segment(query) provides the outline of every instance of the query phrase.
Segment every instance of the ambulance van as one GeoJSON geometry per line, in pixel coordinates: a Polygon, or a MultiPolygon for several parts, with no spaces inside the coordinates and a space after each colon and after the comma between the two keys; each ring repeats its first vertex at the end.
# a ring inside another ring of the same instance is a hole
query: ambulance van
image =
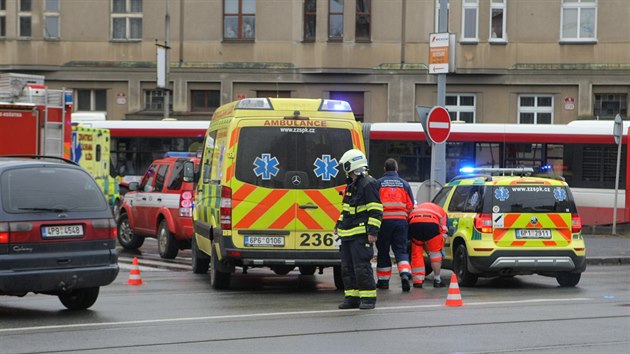
{"type": "Polygon", "coordinates": [[[338,166],[338,159],[349,149],[365,150],[360,125],[355,119],[349,104],[344,101],[320,99],[274,98],[247,98],[224,105],[215,111],[205,138],[199,180],[197,185],[193,215],[195,236],[192,241],[192,267],[194,273],[205,273],[210,269],[212,286],[216,289],[229,289],[232,275],[238,267],[245,273],[249,267],[267,267],[277,274],[287,274],[297,268],[301,274],[310,275],[332,266],[336,288],[343,288],[340,275],[339,240],[332,234],[340,212],[346,176],[338,166]]]}

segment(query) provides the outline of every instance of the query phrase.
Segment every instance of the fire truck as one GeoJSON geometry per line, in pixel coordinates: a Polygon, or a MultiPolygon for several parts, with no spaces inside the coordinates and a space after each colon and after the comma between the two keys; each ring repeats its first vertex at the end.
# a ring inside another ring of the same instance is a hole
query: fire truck
{"type": "Polygon", "coordinates": [[[72,131],[71,123],[72,97],[72,91],[48,89],[44,83],[44,76],[12,73],[0,73],[0,155],[13,155],[34,154],[70,158],[72,131]]]}

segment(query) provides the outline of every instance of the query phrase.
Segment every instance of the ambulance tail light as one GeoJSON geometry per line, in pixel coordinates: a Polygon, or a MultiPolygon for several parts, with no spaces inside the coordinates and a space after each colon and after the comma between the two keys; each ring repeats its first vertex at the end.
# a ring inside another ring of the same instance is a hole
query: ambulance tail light
{"type": "Polygon", "coordinates": [[[474,225],[475,229],[481,233],[491,233],[493,232],[493,228],[492,215],[490,214],[477,214],[474,219],[474,225]]]}
{"type": "Polygon", "coordinates": [[[577,214],[572,214],[571,225],[572,229],[572,233],[579,233],[582,229],[582,222],[581,217],[577,214]]]}
{"type": "Polygon", "coordinates": [[[232,193],[231,188],[223,186],[221,188],[220,213],[220,225],[223,230],[232,230],[232,217],[231,213],[232,209],[232,193]]]}
{"type": "Polygon", "coordinates": [[[0,244],[8,244],[9,242],[9,224],[7,223],[0,223],[0,244]]]}
{"type": "Polygon", "coordinates": [[[179,216],[186,217],[191,217],[192,215],[193,197],[192,192],[188,191],[186,191],[180,194],[180,198],[179,205],[180,205],[179,212],[179,216]]]}

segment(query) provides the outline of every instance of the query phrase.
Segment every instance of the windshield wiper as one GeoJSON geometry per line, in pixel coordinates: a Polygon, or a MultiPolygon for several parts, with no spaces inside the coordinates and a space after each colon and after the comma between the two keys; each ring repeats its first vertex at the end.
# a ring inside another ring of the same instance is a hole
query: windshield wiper
{"type": "Polygon", "coordinates": [[[64,212],[68,211],[68,209],[56,208],[18,208],[18,210],[38,211],[60,212],[64,212]]]}

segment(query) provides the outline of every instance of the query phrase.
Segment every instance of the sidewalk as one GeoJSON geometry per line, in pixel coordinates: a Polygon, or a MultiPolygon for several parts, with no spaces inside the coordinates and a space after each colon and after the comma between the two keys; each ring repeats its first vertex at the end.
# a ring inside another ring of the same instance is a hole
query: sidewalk
{"type": "Polygon", "coordinates": [[[601,234],[592,234],[584,233],[583,235],[586,245],[586,251],[587,265],[599,265],[603,264],[612,265],[630,264],[630,236],[620,235],[616,236],[601,234]]]}

